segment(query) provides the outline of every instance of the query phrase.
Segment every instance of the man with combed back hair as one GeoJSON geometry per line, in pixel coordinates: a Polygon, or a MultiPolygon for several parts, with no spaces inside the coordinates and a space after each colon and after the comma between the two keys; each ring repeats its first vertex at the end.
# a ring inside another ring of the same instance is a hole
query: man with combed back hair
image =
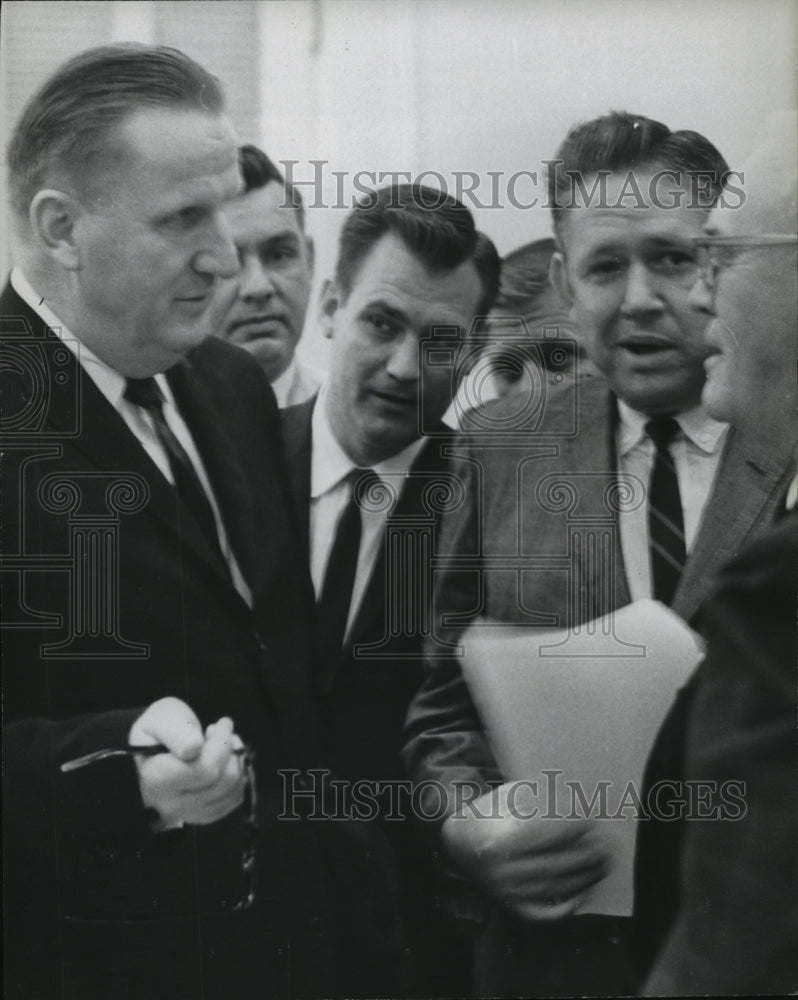
{"type": "Polygon", "coordinates": [[[315,679],[322,701],[325,734],[336,775],[349,780],[342,801],[352,808],[352,790],[365,782],[383,783],[387,790],[374,797],[373,817],[389,836],[399,865],[401,901],[409,943],[406,978],[383,978],[380,995],[425,997],[460,995],[469,986],[468,948],[437,905],[435,852],[423,836],[424,822],[414,825],[408,794],[393,798],[387,784],[399,790],[407,777],[400,758],[402,727],[409,702],[421,681],[423,636],[428,632],[431,561],[440,507],[458,496],[446,452],[451,436],[441,422],[457,388],[457,355],[467,347],[474,321],[487,314],[498,286],[499,260],[492,242],[476,230],[471,213],[457,200],[421,186],[395,185],[374,191],[352,210],[342,227],[335,273],[322,290],[321,323],[330,343],[330,371],[318,397],[283,412],[288,456],[316,594],[319,642],[315,679]]]}
{"type": "MultiPolygon", "coordinates": [[[[783,455],[763,452],[743,434],[712,418],[700,404],[707,347],[702,336],[706,318],[688,298],[698,272],[693,239],[701,233],[711,208],[723,196],[728,167],[714,146],[696,132],[676,131],[640,115],[612,113],[572,129],[558,151],[549,176],[557,249],[552,262],[551,280],[565,302],[587,357],[600,375],[549,391],[531,416],[518,410],[516,394],[487,405],[480,423],[514,435],[513,447],[493,448],[484,434],[466,438],[459,448],[467,502],[445,517],[442,533],[443,565],[437,579],[434,623],[439,641],[457,642],[464,622],[477,616],[532,627],[574,628],[639,599],[656,598],[690,622],[710,589],[715,573],[755,529],[771,520],[789,469],[783,455]],[[613,540],[598,558],[590,544],[569,546],[569,533],[596,517],[613,540]],[[541,491],[552,480],[572,485],[575,508],[546,507],[541,491]],[[628,487],[630,501],[616,506],[606,502],[616,483],[628,487]]],[[[448,813],[440,825],[441,850],[478,899],[460,893],[462,906],[487,905],[487,923],[478,950],[476,992],[493,996],[627,995],[635,985],[628,956],[629,910],[606,916],[590,912],[590,893],[614,863],[599,820],[530,817],[514,806],[515,784],[504,781],[455,657],[433,650],[427,676],[408,716],[405,758],[417,782],[438,781],[451,789],[448,813]],[[457,808],[457,783],[467,781],[483,792],[470,809],[457,808]]],[[[546,758],[539,767],[556,769],[558,761],[546,758]]]]}
{"type": "Polygon", "coordinates": [[[309,603],[295,539],[277,406],[261,369],[247,354],[212,337],[211,302],[216,285],[239,267],[222,208],[240,191],[237,145],[217,80],[179,51],[130,44],[87,51],[67,63],[32,97],[12,136],[8,158],[18,262],[2,295],[3,413],[4,972],[6,997],[116,1000],[350,995],[351,980],[338,974],[340,942],[358,941],[365,956],[389,959],[394,916],[388,885],[374,863],[381,845],[348,838],[346,825],[282,821],[281,769],[303,770],[317,762],[309,687],[309,603]]]}

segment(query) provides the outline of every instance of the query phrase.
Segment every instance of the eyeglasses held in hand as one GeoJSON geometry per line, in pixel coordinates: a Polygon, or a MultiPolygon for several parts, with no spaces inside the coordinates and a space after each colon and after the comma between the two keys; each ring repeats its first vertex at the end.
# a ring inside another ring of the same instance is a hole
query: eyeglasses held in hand
{"type": "MultiPolygon", "coordinates": [[[[255,873],[256,847],[258,826],[257,821],[257,794],[255,768],[255,752],[250,746],[233,749],[233,754],[242,758],[244,785],[243,821],[246,828],[246,837],[241,859],[242,891],[238,900],[232,909],[237,912],[250,909],[255,901],[255,873]]],[[[151,745],[123,745],[107,747],[89,754],[62,763],[60,768],[63,773],[68,773],[112,756],[141,756],[148,757],[171,752],[162,743],[151,745]]]]}
{"type": "MultiPolygon", "coordinates": [[[[149,745],[139,745],[127,744],[108,747],[65,762],[60,765],[60,769],[64,774],[113,756],[135,756],[150,757],[171,752],[165,745],[158,743],[149,745]]],[[[235,748],[232,753],[237,756],[245,756],[248,751],[247,747],[235,748]]]]}

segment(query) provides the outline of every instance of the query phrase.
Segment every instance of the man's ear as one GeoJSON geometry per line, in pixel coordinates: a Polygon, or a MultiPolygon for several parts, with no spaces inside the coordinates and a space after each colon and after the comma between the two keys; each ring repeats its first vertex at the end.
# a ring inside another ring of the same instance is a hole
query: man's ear
{"type": "Polygon", "coordinates": [[[570,281],[568,276],[566,259],[560,251],[556,251],[552,256],[550,264],[549,277],[552,286],[563,301],[569,308],[573,308],[574,296],[570,281]]]}
{"type": "Polygon", "coordinates": [[[55,189],[41,189],[34,197],[30,205],[29,214],[30,225],[40,245],[50,257],[69,270],[77,270],[80,266],[80,255],[75,236],[76,224],[83,210],[79,203],[71,196],[55,189]]]}
{"type": "Polygon", "coordinates": [[[341,303],[341,297],[334,279],[326,279],[322,285],[319,303],[319,316],[324,338],[333,339],[333,318],[341,303]]]}

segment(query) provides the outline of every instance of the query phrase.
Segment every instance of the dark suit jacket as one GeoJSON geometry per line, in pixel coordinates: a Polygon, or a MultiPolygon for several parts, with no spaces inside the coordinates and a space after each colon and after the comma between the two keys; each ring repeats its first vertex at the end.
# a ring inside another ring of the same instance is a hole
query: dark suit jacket
{"type": "MultiPolygon", "coordinates": [[[[407,628],[391,630],[391,611],[386,604],[386,546],[382,546],[347,641],[347,651],[337,663],[317,664],[316,682],[330,709],[323,714],[336,771],[345,777],[381,780],[400,779],[406,774],[400,758],[402,728],[408,704],[420,684],[422,673],[422,643],[425,625],[421,615],[424,591],[405,592],[400,596],[418,609],[407,628]]],[[[438,484],[445,491],[448,481],[448,460],[440,454],[445,445],[436,437],[426,443],[413,464],[399,498],[386,513],[386,520],[396,528],[406,527],[408,537],[419,538],[423,526],[428,527],[433,545],[439,518],[429,492],[438,484]]],[[[311,464],[311,419],[315,398],[282,411],[285,439],[296,508],[305,554],[309,558],[310,472],[311,464]]],[[[395,561],[393,568],[403,578],[410,568],[406,561],[395,561]]]]}
{"type": "Polygon", "coordinates": [[[652,996],[717,994],[784,995],[798,989],[798,962],[795,945],[798,935],[798,801],[796,797],[796,596],[798,560],[798,517],[792,513],[726,567],[703,613],[703,630],[708,643],[707,655],[689,685],[689,697],[664,728],[649,766],[648,784],[661,780],[706,783],[702,816],[680,824],[652,821],[640,835],[635,911],[640,972],[649,975],[644,991],[652,996]]]}
{"type": "MultiPolygon", "coordinates": [[[[617,483],[614,447],[616,406],[603,380],[591,377],[549,393],[545,409],[529,432],[511,418],[519,406],[512,396],[489,405],[490,426],[505,428],[502,433],[464,435],[457,472],[463,478],[466,502],[444,520],[441,545],[444,561],[437,578],[434,622],[441,638],[455,642],[464,624],[477,615],[531,626],[564,627],[601,615],[630,602],[614,508],[620,502],[644,502],[644,483],[617,483]],[[593,556],[606,539],[608,557],[599,561],[593,556]],[[513,425],[522,433],[508,433],[513,425]]],[[[535,995],[624,991],[630,981],[614,946],[625,931],[614,920],[597,930],[596,918],[578,917],[545,929],[532,925],[529,934],[520,922],[497,915],[498,922],[511,924],[496,933],[496,953],[480,986],[487,992],[535,995]],[[542,944],[532,954],[534,936],[542,944]],[[501,942],[516,935],[507,949],[501,942]]],[[[709,590],[715,573],[757,527],[768,522],[788,475],[788,461],[756,453],[744,438],[732,432],[728,438],[712,496],[672,605],[685,620],[692,619],[709,590]]],[[[476,781],[484,791],[501,776],[456,659],[450,655],[431,655],[427,675],[408,717],[405,757],[416,782],[435,780],[449,787],[454,780],[476,781]]]]}
{"type": "MultiPolygon", "coordinates": [[[[468,988],[470,978],[466,943],[461,941],[436,905],[436,880],[439,875],[433,851],[411,818],[409,796],[398,791],[402,782],[407,790],[407,775],[401,760],[402,732],[407,708],[422,679],[422,641],[428,629],[431,564],[426,560],[436,550],[440,511],[450,498],[452,480],[445,450],[452,436],[441,426],[441,436],[428,439],[412,466],[399,498],[386,513],[386,533],[393,531],[403,542],[381,548],[347,641],[347,648],[335,663],[316,663],[315,680],[321,704],[325,750],[338,776],[353,782],[393,783],[395,790],[378,796],[377,820],[388,836],[399,865],[402,906],[414,961],[403,982],[390,984],[390,992],[423,996],[458,995],[468,988]]],[[[309,550],[310,477],[314,399],[282,411],[285,439],[298,520],[307,559],[309,550]]]]}
{"type": "Polygon", "coordinates": [[[7,287],[2,297],[4,364],[3,558],[5,971],[7,996],[128,997],[229,997],[256,987],[262,996],[334,992],[331,918],[324,845],[314,827],[277,819],[283,807],[280,768],[304,769],[314,761],[314,723],[308,695],[308,611],[304,575],[296,556],[277,408],[261,372],[244,353],[212,339],[167,375],[207,469],[235,554],[253,595],[251,610],[232,586],[227,567],[120,417],[42,321],[7,287]],[[247,829],[239,814],[209,826],[151,835],[131,759],[117,757],[64,775],[60,763],[110,744],[126,743],[130,725],[148,704],[168,694],[183,698],[205,724],[230,714],[241,737],[255,748],[258,780],[257,903],[247,914],[230,912],[244,890],[241,860],[247,829]]]}

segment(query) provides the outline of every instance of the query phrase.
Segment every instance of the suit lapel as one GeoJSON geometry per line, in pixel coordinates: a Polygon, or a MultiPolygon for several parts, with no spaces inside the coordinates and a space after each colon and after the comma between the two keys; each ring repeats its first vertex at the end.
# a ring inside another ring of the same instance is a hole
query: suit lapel
{"type": "MultiPolygon", "coordinates": [[[[410,469],[395,507],[390,513],[388,520],[416,517],[432,520],[432,512],[423,501],[424,493],[436,477],[444,477],[449,469],[449,460],[441,456],[442,446],[450,439],[431,436],[424,445],[410,469]]],[[[366,637],[373,638],[376,631],[387,628],[385,595],[387,521],[382,542],[348,638],[348,646],[363,641],[366,637]]],[[[440,430],[446,430],[442,424],[440,430]]]]}
{"type": "MultiPolygon", "coordinates": [[[[579,432],[562,445],[562,454],[556,461],[557,471],[574,473],[576,481],[602,518],[613,513],[607,508],[605,487],[617,479],[618,462],[616,441],[618,416],[615,398],[600,378],[583,379],[579,386],[578,426],[579,432]]],[[[603,580],[606,568],[594,559],[592,578],[579,581],[593,594],[601,594],[602,598],[598,614],[604,614],[631,601],[621,542],[619,519],[615,514],[612,584],[612,592],[606,595],[603,580]]]]}
{"type": "Polygon", "coordinates": [[[749,536],[772,521],[790,478],[792,465],[790,457],[757,447],[752,440],[734,429],[730,429],[714,485],[703,514],[700,529],[673,601],[673,609],[687,621],[692,619],[707,596],[714,576],[720,568],[737,554],[749,536]]]}
{"type": "Polygon", "coordinates": [[[65,351],[66,359],[57,372],[52,371],[55,350],[61,342],[37,314],[7,285],[0,304],[3,316],[26,320],[32,331],[31,350],[40,357],[45,375],[44,390],[48,396],[43,436],[50,434],[63,446],[75,449],[92,466],[106,474],[135,473],[147,482],[149,497],[142,515],[154,518],[170,533],[179,533],[181,546],[193,553],[229,583],[229,573],[220,554],[208,540],[188,509],[178,505],[176,493],[119,414],[83,369],[71,351],[65,351]]]}
{"type": "Polygon", "coordinates": [[[225,413],[215,404],[213,389],[208,383],[202,366],[187,358],[168,373],[168,379],[181,413],[191,433],[209,476],[229,541],[243,575],[252,589],[257,589],[259,575],[269,562],[268,554],[260,550],[253,559],[254,517],[251,493],[243,471],[235,458],[236,451],[226,429],[225,413]]]}

